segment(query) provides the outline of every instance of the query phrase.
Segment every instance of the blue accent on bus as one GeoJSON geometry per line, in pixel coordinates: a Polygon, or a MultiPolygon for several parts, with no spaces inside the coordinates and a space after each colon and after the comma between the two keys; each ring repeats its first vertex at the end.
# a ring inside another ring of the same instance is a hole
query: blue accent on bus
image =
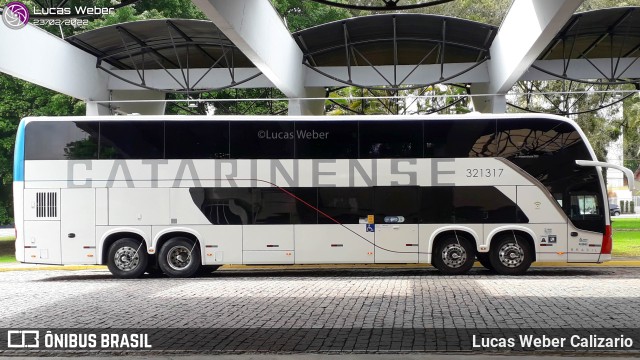
{"type": "Polygon", "coordinates": [[[16,136],[14,156],[13,181],[24,181],[24,157],[25,148],[24,144],[25,136],[25,120],[23,119],[19,124],[16,136]]]}

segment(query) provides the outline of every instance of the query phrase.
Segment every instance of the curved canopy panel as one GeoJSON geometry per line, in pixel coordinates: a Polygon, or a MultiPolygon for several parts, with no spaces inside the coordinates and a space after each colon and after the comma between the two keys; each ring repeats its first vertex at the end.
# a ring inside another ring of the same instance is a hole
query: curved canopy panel
{"type": "Polygon", "coordinates": [[[578,74],[581,67],[589,67],[596,70],[605,83],[613,85],[637,83],[639,79],[629,76],[630,69],[639,65],[638,59],[640,55],[640,7],[622,7],[616,8],[604,9],[574,14],[550,44],[541,54],[538,60],[553,60],[562,61],[562,67],[549,61],[547,66],[532,66],[538,70],[562,79],[590,83],[578,74]]]}
{"type": "Polygon", "coordinates": [[[385,14],[353,18],[321,25],[294,33],[294,37],[303,52],[305,65],[326,76],[345,84],[359,86],[365,88],[377,88],[354,83],[352,76],[352,67],[371,67],[380,78],[380,83],[385,90],[416,88],[444,82],[472,69],[489,58],[489,48],[497,32],[497,27],[467,20],[442,16],[419,14],[385,14]],[[405,85],[410,75],[423,65],[439,65],[437,80],[429,84],[405,85]],[[346,67],[346,77],[339,78],[324,71],[323,67],[346,67]],[[399,66],[407,65],[402,72],[399,66]]]}
{"type": "Polygon", "coordinates": [[[194,93],[226,88],[248,81],[258,76],[260,72],[256,69],[256,74],[241,80],[235,79],[234,68],[254,68],[253,63],[210,21],[180,19],[159,19],[125,23],[101,28],[66,38],[68,42],[97,57],[99,68],[120,79],[143,88],[165,91],[194,93]],[[228,85],[214,89],[197,87],[201,80],[214,68],[224,68],[229,69],[230,80],[228,85]],[[158,89],[148,85],[145,80],[145,71],[162,69],[174,79],[177,86],[173,89],[158,89]],[[113,68],[121,70],[136,70],[137,80],[127,79],[114,72],[113,68]],[[192,69],[205,69],[197,73],[197,77],[190,74],[192,69]]]}
{"type": "Polygon", "coordinates": [[[628,98],[633,97],[640,88],[637,84],[622,84],[614,85],[600,79],[585,83],[570,80],[560,79],[558,80],[530,81],[518,81],[507,97],[507,105],[511,107],[513,111],[517,112],[521,111],[537,113],[547,113],[565,116],[570,116],[588,113],[594,113],[621,103],[628,98]],[[610,96],[611,93],[617,93],[617,96],[610,96]]]}
{"type": "Polygon", "coordinates": [[[387,10],[391,11],[422,8],[441,4],[453,1],[455,0],[423,0],[419,1],[395,0],[383,0],[355,1],[348,2],[331,0],[311,0],[313,1],[327,5],[337,7],[360,10],[387,10]]]}

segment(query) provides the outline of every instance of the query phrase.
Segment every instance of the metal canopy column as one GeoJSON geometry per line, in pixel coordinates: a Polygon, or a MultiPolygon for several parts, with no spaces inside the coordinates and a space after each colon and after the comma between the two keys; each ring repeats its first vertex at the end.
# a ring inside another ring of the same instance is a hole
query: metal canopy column
{"type": "Polygon", "coordinates": [[[497,94],[493,96],[479,96],[473,98],[474,106],[477,111],[491,113],[501,113],[506,111],[506,102],[505,95],[513,85],[527,70],[567,21],[584,0],[518,0],[513,2],[511,7],[504,20],[490,49],[491,59],[489,66],[489,83],[472,85],[472,93],[483,94],[497,94]]]}
{"type": "Polygon", "coordinates": [[[0,21],[0,42],[3,48],[0,64],[0,71],[7,74],[32,83],[85,101],[92,100],[108,100],[109,94],[106,74],[96,68],[96,58],[81,50],[37,27],[29,24],[23,28],[15,30],[9,28],[0,21]]]}
{"type": "MultiPolygon", "coordinates": [[[[0,71],[15,77],[87,102],[86,115],[107,115],[111,114],[108,104],[101,104],[96,102],[117,98],[121,100],[144,99],[164,99],[164,94],[150,91],[121,92],[117,97],[109,91],[108,75],[96,67],[96,57],[81,50],[37,27],[29,24],[23,28],[16,30],[10,29],[0,22],[0,41],[7,51],[3,51],[0,63],[0,71]]],[[[115,105],[122,107],[124,111],[145,114],[164,114],[164,104],[127,103],[122,105],[115,105]]]]}
{"type": "MultiPolygon", "coordinates": [[[[324,89],[312,89],[304,87],[305,69],[302,62],[303,58],[302,52],[283,23],[281,19],[268,0],[193,0],[194,4],[244,53],[267,78],[289,98],[311,98],[324,95],[324,89]]],[[[289,115],[323,115],[323,101],[294,100],[290,102],[289,115]]]]}

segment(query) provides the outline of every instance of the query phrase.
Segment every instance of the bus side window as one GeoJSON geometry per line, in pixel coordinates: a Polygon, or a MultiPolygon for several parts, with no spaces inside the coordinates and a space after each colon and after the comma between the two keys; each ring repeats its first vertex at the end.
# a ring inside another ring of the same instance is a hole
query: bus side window
{"type": "Polygon", "coordinates": [[[317,224],[317,216],[315,208],[316,199],[316,193],[315,188],[253,188],[253,210],[255,219],[253,223],[258,224],[317,224]],[[307,203],[305,205],[301,200],[307,203]]]}
{"type": "Polygon", "coordinates": [[[99,122],[41,121],[32,121],[27,126],[25,145],[25,154],[26,160],[73,160],[98,159],[98,144],[99,122]]]}
{"type": "Polygon", "coordinates": [[[413,224],[420,223],[420,206],[421,208],[419,187],[406,186],[400,187],[375,187],[375,223],[402,223],[413,224]]]}
{"type": "Polygon", "coordinates": [[[344,224],[358,224],[362,220],[366,221],[368,215],[374,214],[373,209],[373,189],[361,187],[357,188],[333,187],[318,188],[318,209],[327,215],[318,214],[318,224],[334,224],[335,220],[344,224]]]}
{"type": "Polygon", "coordinates": [[[100,159],[164,159],[164,123],[159,121],[122,121],[112,122],[104,121],[100,123],[100,151],[99,155],[100,159]]]}
{"type": "Polygon", "coordinates": [[[251,195],[251,188],[192,188],[190,191],[193,201],[201,210],[210,223],[214,225],[244,225],[251,224],[252,218],[251,195]]]}
{"type": "Polygon", "coordinates": [[[208,122],[198,121],[169,121],[165,122],[166,140],[166,159],[222,159],[229,158],[229,122],[223,121],[208,122]]]}
{"type": "Polygon", "coordinates": [[[424,156],[428,158],[487,157],[496,156],[495,147],[486,145],[495,137],[496,120],[486,119],[462,119],[457,121],[435,120],[428,120],[424,121],[424,156]]]}
{"type": "Polygon", "coordinates": [[[295,124],[295,157],[299,159],[343,159],[358,158],[358,123],[354,121],[324,121],[320,122],[316,121],[297,121],[295,124]]]}
{"type": "Polygon", "coordinates": [[[359,128],[360,158],[419,158],[423,156],[423,141],[422,137],[423,127],[422,122],[416,121],[405,121],[401,122],[387,121],[359,121],[359,128]]]}
{"type": "Polygon", "coordinates": [[[595,195],[586,194],[584,195],[573,195],[572,193],[571,198],[571,219],[581,219],[589,217],[597,216],[601,215],[600,207],[598,203],[598,197],[595,195]]]}
{"type": "Polygon", "coordinates": [[[230,158],[235,159],[292,159],[294,156],[294,123],[283,121],[255,121],[251,122],[245,121],[230,121],[230,158]]]}

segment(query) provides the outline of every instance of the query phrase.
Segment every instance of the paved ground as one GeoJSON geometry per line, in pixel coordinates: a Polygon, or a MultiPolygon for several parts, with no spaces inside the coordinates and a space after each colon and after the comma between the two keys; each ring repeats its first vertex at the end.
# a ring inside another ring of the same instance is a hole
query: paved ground
{"type": "MultiPolygon", "coordinates": [[[[0,328],[5,329],[28,329],[51,330],[55,333],[148,333],[155,352],[159,350],[233,353],[251,351],[274,353],[309,352],[346,352],[483,351],[494,348],[473,348],[472,337],[515,337],[534,333],[551,337],[595,334],[601,337],[631,337],[637,355],[640,342],[640,268],[594,268],[535,268],[522,277],[504,277],[474,268],[469,276],[443,276],[431,268],[360,269],[244,270],[225,270],[197,279],[148,278],[137,280],[118,280],[102,269],[74,271],[13,271],[0,273],[0,328]]],[[[499,350],[518,350],[518,346],[506,346],[499,350]]],[[[13,354],[6,351],[0,345],[0,354],[13,354]]]]}

